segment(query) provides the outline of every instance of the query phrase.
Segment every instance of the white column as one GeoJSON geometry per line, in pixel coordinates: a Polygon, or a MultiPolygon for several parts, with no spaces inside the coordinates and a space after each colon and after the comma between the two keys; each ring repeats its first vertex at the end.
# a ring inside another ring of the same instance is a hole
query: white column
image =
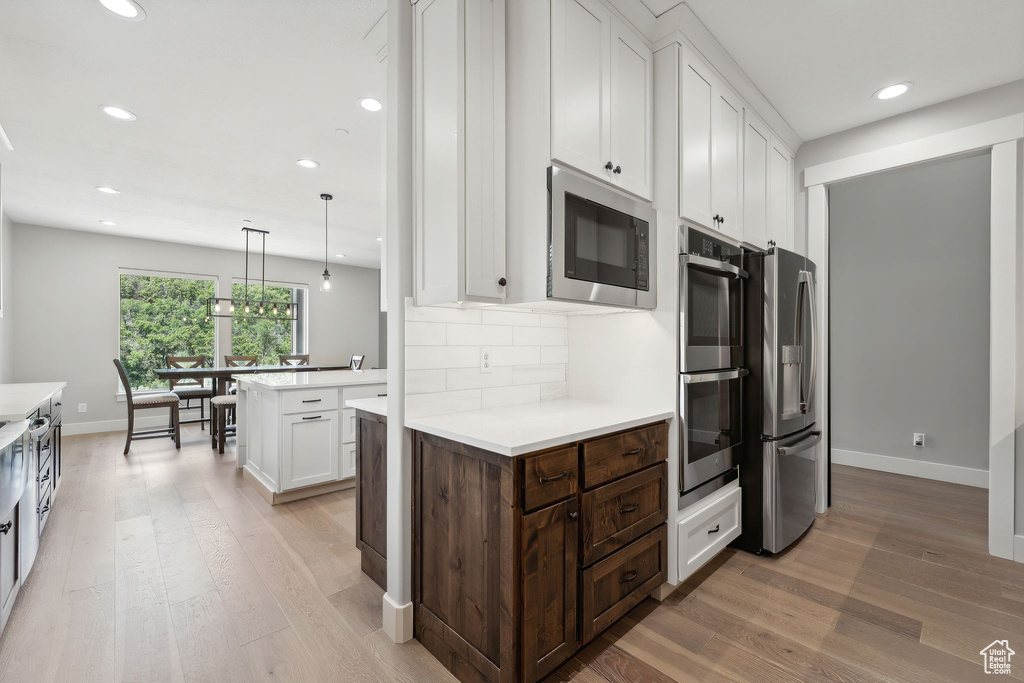
{"type": "Polygon", "coordinates": [[[825,185],[815,185],[807,188],[807,257],[816,264],[817,280],[815,284],[817,299],[814,303],[817,310],[818,331],[817,366],[819,370],[815,385],[816,427],[822,431],[822,442],[816,448],[816,511],[820,514],[827,510],[828,465],[827,448],[829,436],[828,429],[829,401],[827,390],[829,373],[827,348],[829,344],[828,325],[828,218],[827,191],[825,185]]]}
{"type": "Polygon", "coordinates": [[[405,299],[412,295],[412,228],[413,224],[412,187],[412,94],[413,8],[408,0],[388,0],[387,81],[387,99],[385,106],[387,117],[387,206],[387,295],[388,305],[387,366],[388,388],[387,470],[387,591],[383,598],[383,630],[396,644],[412,639],[413,613],[411,598],[411,490],[412,472],[411,455],[404,427],[405,403],[405,299]]]}

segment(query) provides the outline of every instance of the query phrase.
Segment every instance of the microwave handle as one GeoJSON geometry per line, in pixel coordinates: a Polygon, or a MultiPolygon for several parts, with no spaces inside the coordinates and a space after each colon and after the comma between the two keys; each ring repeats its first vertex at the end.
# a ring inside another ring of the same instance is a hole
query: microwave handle
{"type": "Polygon", "coordinates": [[[734,275],[735,277],[746,279],[749,277],[747,271],[730,263],[692,254],[683,254],[680,261],[684,264],[690,264],[704,268],[734,275]]]}
{"type": "Polygon", "coordinates": [[[684,384],[690,384],[706,382],[713,382],[737,379],[749,374],[749,370],[742,368],[713,372],[689,374],[682,374],[684,384]]]}

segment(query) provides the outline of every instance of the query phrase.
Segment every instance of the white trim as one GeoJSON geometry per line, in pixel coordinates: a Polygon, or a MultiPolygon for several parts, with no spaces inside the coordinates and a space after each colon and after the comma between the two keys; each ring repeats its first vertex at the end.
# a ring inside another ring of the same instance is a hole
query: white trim
{"type": "Polygon", "coordinates": [[[403,643],[413,639],[413,606],[411,602],[400,605],[392,600],[389,594],[385,592],[383,600],[382,630],[396,643],[403,643]]]}
{"type": "Polygon", "coordinates": [[[804,172],[804,186],[808,188],[817,185],[827,184],[860,176],[889,170],[938,158],[990,147],[1024,137],[1024,113],[1021,113],[900,144],[828,162],[807,168],[804,172]]]}
{"type": "Polygon", "coordinates": [[[860,468],[916,477],[965,485],[980,488],[989,488],[989,472],[985,470],[904,458],[832,448],[832,463],[860,468]]]}
{"type": "Polygon", "coordinates": [[[809,225],[815,227],[808,232],[808,256],[817,266],[817,283],[818,296],[816,303],[821,343],[817,353],[817,362],[820,369],[815,387],[817,408],[815,419],[816,428],[822,432],[822,441],[815,449],[816,474],[815,478],[816,512],[821,515],[826,512],[829,475],[827,453],[827,445],[829,441],[829,419],[830,409],[827,382],[830,370],[828,366],[828,293],[828,210],[827,192],[824,186],[820,185],[807,189],[807,213],[809,225]]]}
{"type": "Polygon", "coordinates": [[[1014,554],[1013,559],[1017,562],[1024,563],[1024,535],[1016,535],[1013,537],[1014,545],[1014,554]]]}
{"type": "MultiPolygon", "coordinates": [[[[127,432],[127,418],[120,419],[88,422],[63,423],[62,432],[64,436],[112,432],[127,432]]],[[[138,417],[135,422],[135,429],[147,429],[168,425],[168,415],[164,412],[158,412],[155,408],[152,415],[138,417]]]]}

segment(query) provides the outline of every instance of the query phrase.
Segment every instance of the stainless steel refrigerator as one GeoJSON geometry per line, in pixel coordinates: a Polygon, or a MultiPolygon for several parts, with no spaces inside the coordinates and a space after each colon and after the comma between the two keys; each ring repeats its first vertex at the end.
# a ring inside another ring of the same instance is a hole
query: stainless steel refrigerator
{"type": "Polygon", "coordinates": [[[754,552],[780,552],[810,528],[815,516],[816,446],[821,442],[821,431],[815,427],[815,390],[819,328],[814,304],[816,297],[816,268],[813,262],[794,252],[775,247],[764,253],[749,253],[745,262],[750,278],[744,309],[744,332],[749,371],[744,389],[744,431],[755,438],[746,439],[739,475],[743,489],[743,532],[736,545],[754,552]]]}

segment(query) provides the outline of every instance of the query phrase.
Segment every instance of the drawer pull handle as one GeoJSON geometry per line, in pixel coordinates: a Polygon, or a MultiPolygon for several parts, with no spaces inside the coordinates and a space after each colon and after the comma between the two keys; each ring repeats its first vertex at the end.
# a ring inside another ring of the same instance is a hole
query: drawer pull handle
{"type": "Polygon", "coordinates": [[[49,504],[46,505],[46,506],[42,508],[39,512],[40,515],[46,514],[50,508],[49,504]]]}
{"type": "Polygon", "coordinates": [[[626,583],[633,581],[638,575],[638,570],[633,570],[627,574],[619,579],[619,584],[626,583]]]}
{"type": "Polygon", "coordinates": [[[322,401],[323,400],[319,398],[317,399],[312,399],[302,400],[302,403],[317,403],[322,401]]]}
{"type": "Polygon", "coordinates": [[[719,532],[720,528],[720,524],[716,524],[714,528],[709,530],[708,533],[709,535],[712,534],[719,532]]]}
{"type": "Polygon", "coordinates": [[[0,526],[0,533],[5,535],[9,532],[13,525],[13,521],[10,521],[0,526]]]}
{"type": "Polygon", "coordinates": [[[568,514],[569,518],[574,520],[578,518],[578,512],[574,511],[568,514]]]}
{"type": "Polygon", "coordinates": [[[568,470],[566,470],[557,475],[551,476],[543,476],[539,477],[539,483],[546,483],[559,480],[565,478],[568,474],[568,470]]]}
{"type": "Polygon", "coordinates": [[[637,455],[641,453],[643,449],[641,448],[637,448],[635,449],[623,452],[622,455],[624,457],[630,456],[637,455]]]}
{"type": "Polygon", "coordinates": [[[304,417],[301,419],[306,420],[317,420],[322,418],[322,415],[315,415],[317,416],[312,416],[304,417]]]}
{"type": "Polygon", "coordinates": [[[628,506],[620,509],[620,514],[624,514],[629,513],[635,511],[638,507],[638,502],[628,506]]]}
{"type": "Polygon", "coordinates": [[[48,472],[47,474],[42,477],[39,481],[40,484],[49,481],[50,476],[48,472]]]}

